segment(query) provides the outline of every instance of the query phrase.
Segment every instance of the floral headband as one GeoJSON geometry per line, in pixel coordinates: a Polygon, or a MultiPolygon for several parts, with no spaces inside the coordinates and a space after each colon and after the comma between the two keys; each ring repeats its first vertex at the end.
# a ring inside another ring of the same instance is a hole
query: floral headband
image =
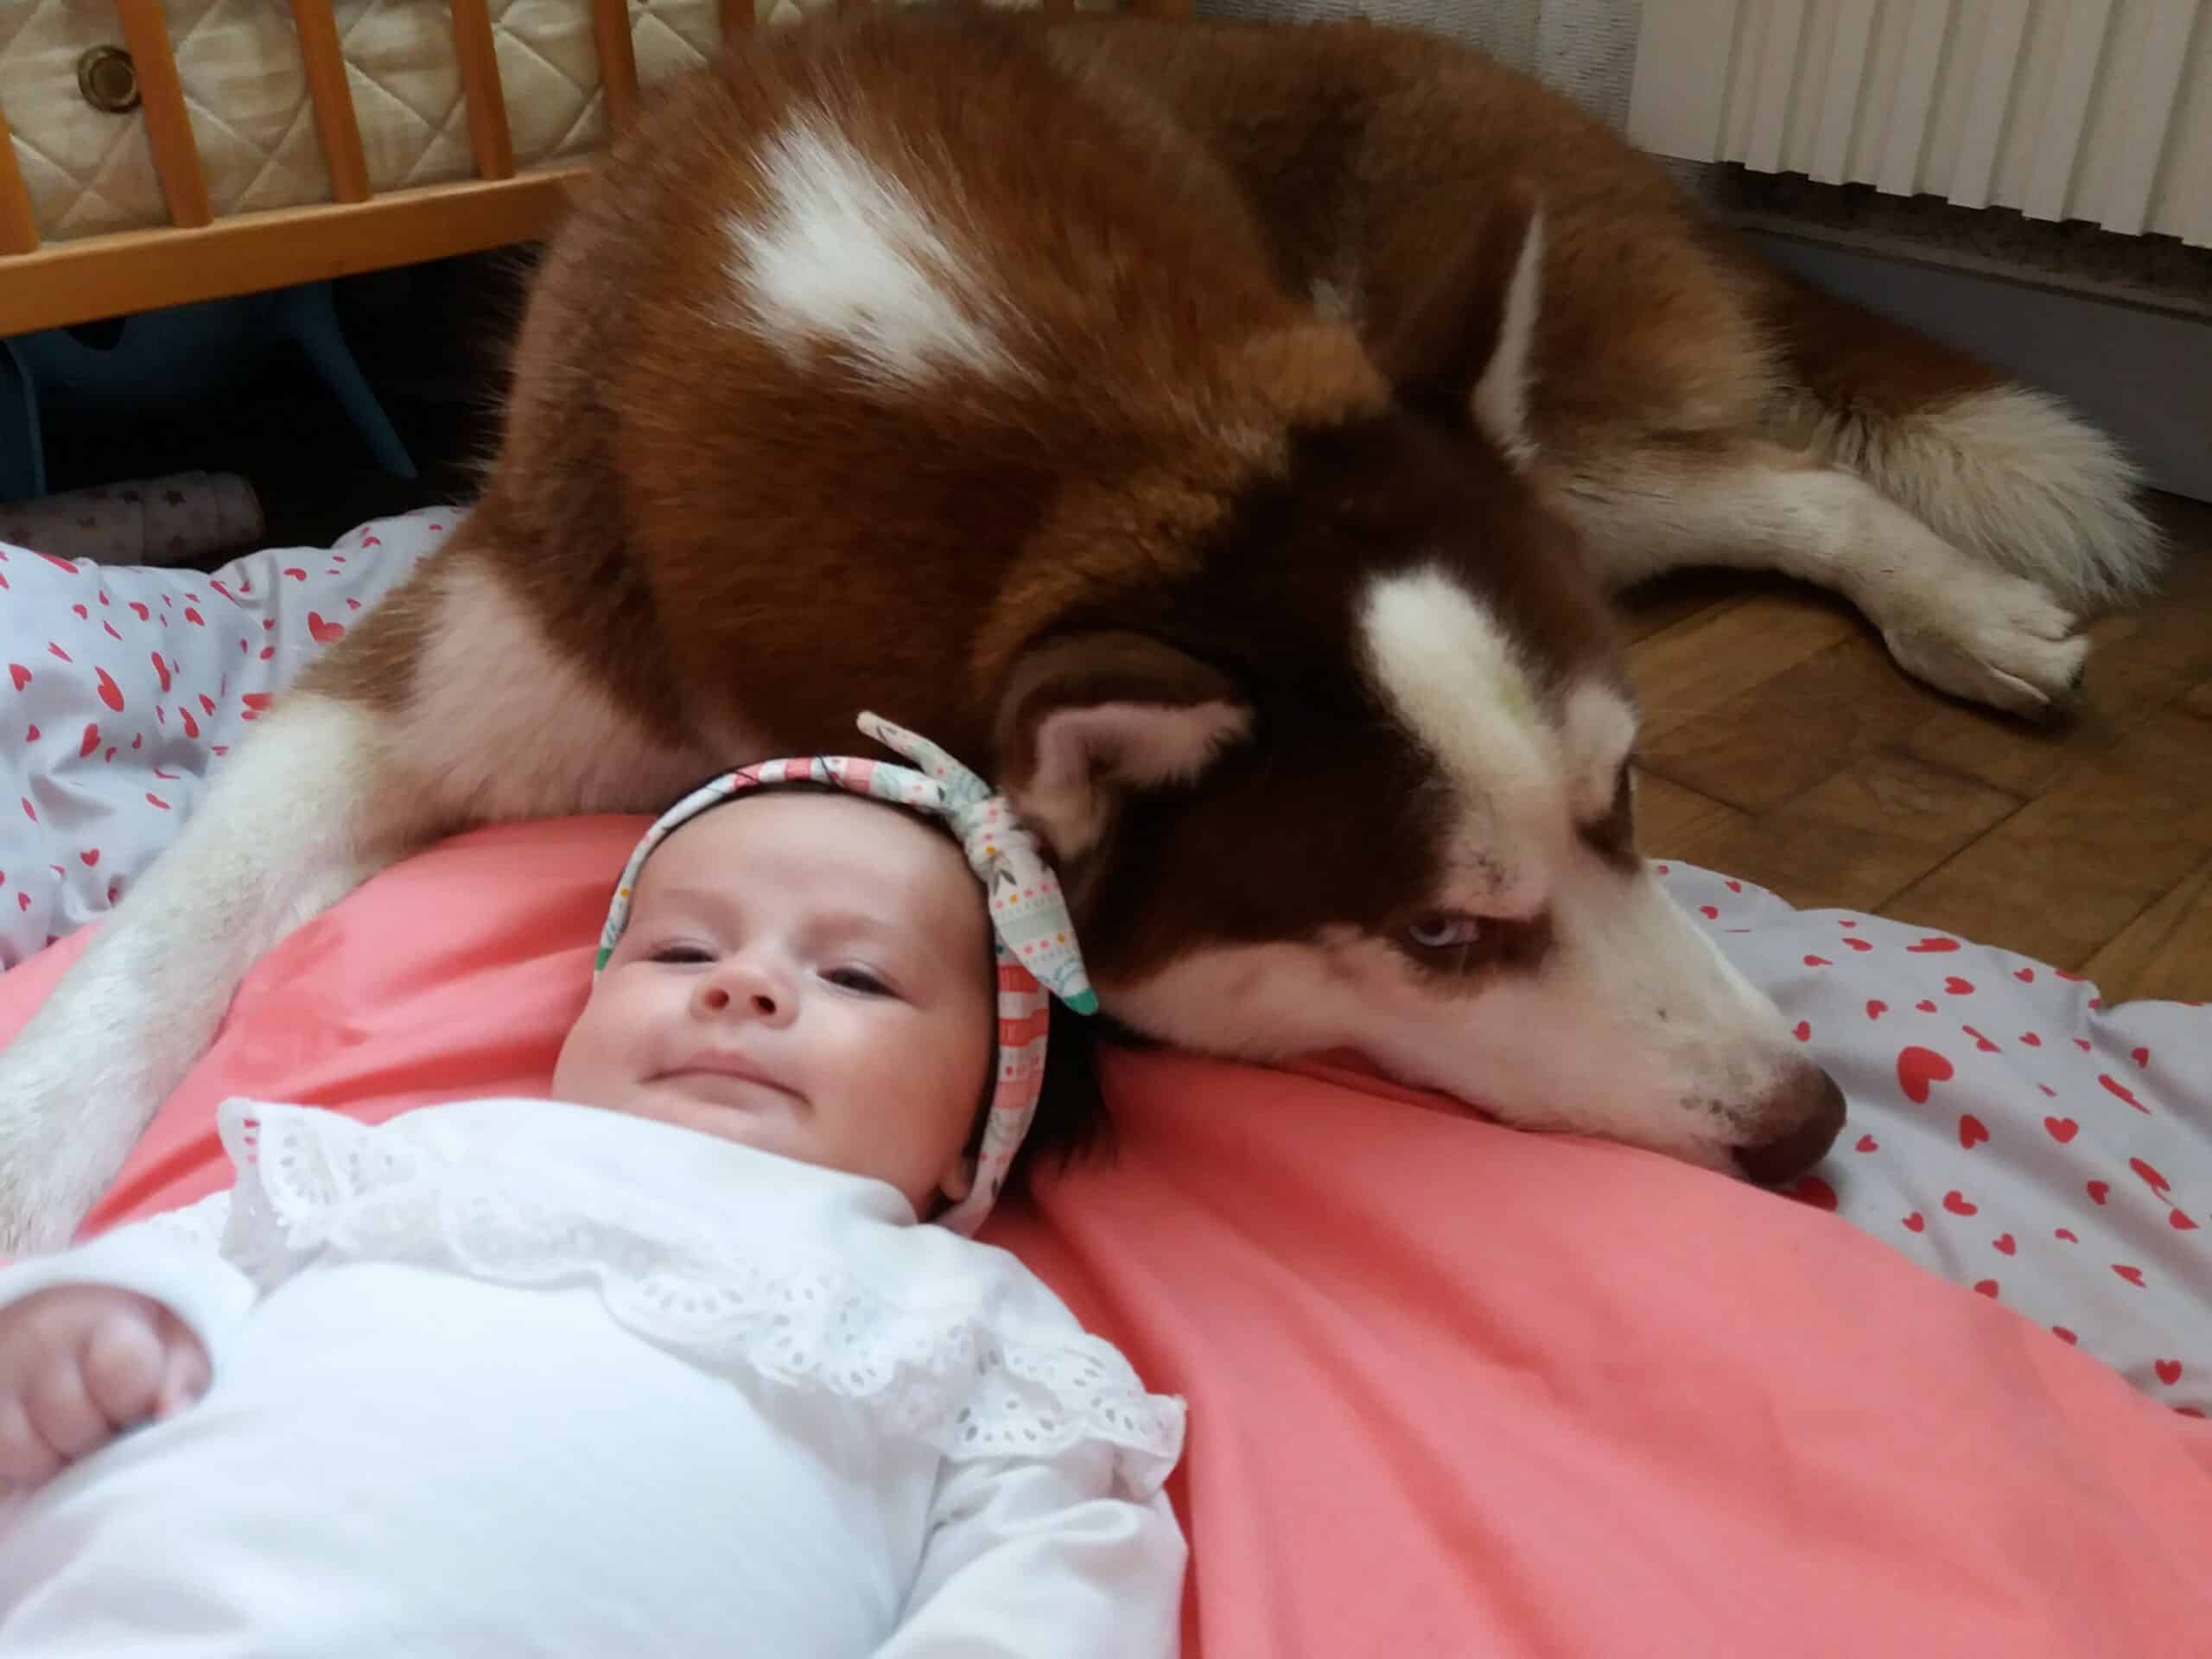
{"type": "Polygon", "coordinates": [[[663,815],[647,831],[623,870],[601,938],[593,973],[601,971],[627,925],[634,888],[645,860],[677,827],[747,790],[803,782],[827,785],[941,817],[955,830],[969,865],[985,888],[995,943],[998,1031],[995,1081],[969,1192],[934,1219],[960,1232],[972,1234],[987,1216],[1033,1120],[1041,1090],[1049,1027],[1047,988],[1077,1014],[1093,1014],[1099,1005],[1087,978],[1064,896],[1034,836],[1020,822],[1009,803],[935,745],[871,714],[862,713],[856,722],[865,734],[915,763],[921,770],[863,759],[832,756],[770,760],[728,772],[697,788],[663,815]]]}

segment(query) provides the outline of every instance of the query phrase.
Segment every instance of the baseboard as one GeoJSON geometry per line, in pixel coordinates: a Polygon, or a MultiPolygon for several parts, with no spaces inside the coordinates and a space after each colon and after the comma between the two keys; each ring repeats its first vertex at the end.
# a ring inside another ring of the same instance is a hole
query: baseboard
{"type": "Polygon", "coordinates": [[[2212,502],[2212,321],[1747,227],[1746,235],[1764,253],[1831,291],[1890,315],[2063,397],[2127,447],[2156,488],[2212,502]]]}

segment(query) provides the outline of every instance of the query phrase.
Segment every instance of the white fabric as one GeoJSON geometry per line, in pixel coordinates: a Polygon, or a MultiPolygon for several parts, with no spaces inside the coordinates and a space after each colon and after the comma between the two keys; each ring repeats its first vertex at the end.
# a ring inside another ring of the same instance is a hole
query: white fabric
{"type": "Polygon", "coordinates": [[[1831,1154],[1796,1188],[1796,1197],[1838,1213],[1939,1275],[1986,1294],[2109,1363],[2153,1401],[2196,1414],[2212,1412],[2212,1011],[2201,1003],[2140,1001],[2107,1007],[2094,983],[2022,955],[1857,912],[1797,909],[1754,885],[1678,863],[1659,863],[1661,880],[1752,982],[1773,997],[1806,1047],[1846,1092],[1851,1121],[1831,1154]]]}
{"type": "MultiPolygon", "coordinates": [[[[219,1336],[214,1381],[206,1398],[174,1420],[130,1433],[33,1495],[0,1535],[0,1649],[10,1654],[613,1655],[1141,1656],[1176,1651],[1184,1543],[1159,1484],[1180,1451],[1181,1404],[1142,1395],[1127,1365],[1007,1253],[923,1226],[893,1188],[612,1113],[529,1100],[428,1108],[371,1130],[307,1109],[229,1103],[222,1116],[239,1184],[193,1214],[202,1232],[228,1203],[221,1248],[189,1255],[207,1273],[251,1281],[258,1300],[219,1336]]],[[[124,1228],[67,1260],[0,1273],[0,1300],[30,1281],[146,1282],[123,1255],[185,1260],[177,1226],[124,1228]]]]}
{"type": "Polygon", "coordinates": [[[328,549],[280,548],[252,552],[208,572],[58,560],[14,543],[8,510],[0,506],[0,969],[17,964],[51,940],[101,916],[172,839],[204,794],[210,772],[274,694],[402,578],[459,523],[459,510],[432,508],[366,523],[328,549]]]}

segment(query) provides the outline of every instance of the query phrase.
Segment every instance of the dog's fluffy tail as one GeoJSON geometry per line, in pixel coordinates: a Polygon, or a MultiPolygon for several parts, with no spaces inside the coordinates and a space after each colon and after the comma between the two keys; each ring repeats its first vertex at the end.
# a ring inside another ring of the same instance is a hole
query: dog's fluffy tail
{"type": "Polygon", "coordinates": [[[2091,609],[2142,596],[2156,586],[2166,557],[2161,535],[2137,503],[2139,474],[2119,445],[2054,397],[2010,380],[1977,359],[1791,276],[1771,273],[1771,318],[1782,351],[1784,388],[1779,435],[1859,474],[1955,544],[2044,586],[2066,603],[2091,609]]]}

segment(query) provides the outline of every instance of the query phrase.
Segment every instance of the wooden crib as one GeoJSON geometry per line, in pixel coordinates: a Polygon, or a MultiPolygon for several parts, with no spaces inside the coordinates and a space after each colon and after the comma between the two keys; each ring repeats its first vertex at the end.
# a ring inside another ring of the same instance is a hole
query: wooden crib
{"type": "MultiPolygon", "coordinates": [[[[212,202],[162,0],[111,0],[136,116],[142,121],[168,224],[82,237],[44,235],[0,109],[0,336],[427,260],[537,238],[550,228],[588,158],[518,168],[487,0],[450,0],[452,48],[463,92],[474,178],[383,191],[373,188],[333,0],[288,0],[331,199],[269,211],[218,213],[212,202]]],[[[618,134],[635,119],[640,94],[629,0],[575,0],[588,8],[607,128],[618,134]]],[[[717,0],[721,32],[756,27],[756,0],[717,0]]],[[[1126,0],[1129,10],[1157,16],[1186,15],[1192,0],[1126,0]]],[[[1046,12],[1072,10],[1077,0],[1038,0],[1046,12]]]]}

